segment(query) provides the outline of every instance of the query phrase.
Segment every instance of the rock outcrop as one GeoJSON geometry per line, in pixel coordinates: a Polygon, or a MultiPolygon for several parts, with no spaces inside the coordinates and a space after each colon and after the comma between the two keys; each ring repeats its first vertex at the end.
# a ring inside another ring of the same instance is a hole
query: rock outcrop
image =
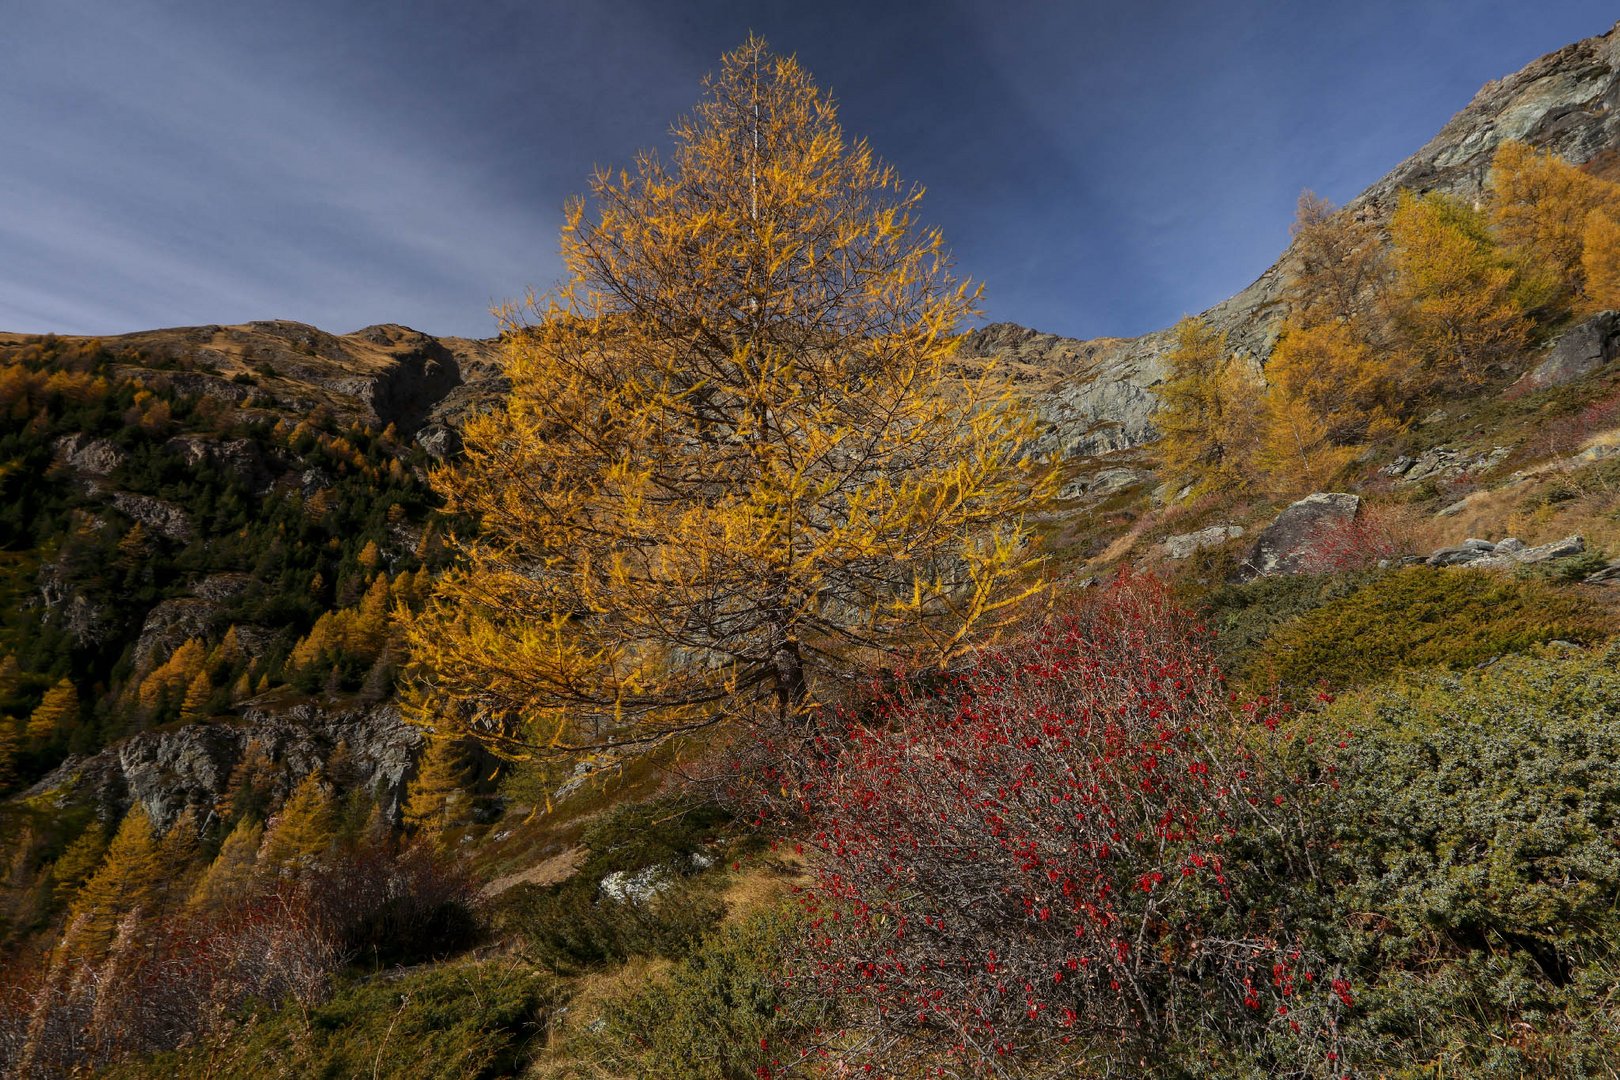
{"type": "Polygon", "coordinates": [[[1527,546],[1514,536],[1495,542],[1471,538],[1458,545],[1438,549],[1424,560],[1428,565],[1438,567],[1467,566],[1478,568],[1502,569],[1551,562],[1583,555],[1586,550],[1584,539],[1578,535],[1572,535],[1543,545],[1527,546]]]}
{"type": "MultiPolygon", "coordinates": [[[[1402,188],[1476,197],[1484,190],[1489,164],[1501,142],[1517,139],[1554,152],[1577,165],[1620,150],[1620,26],[1609,33],[1581,41],[1533,62],[1517,73],[1486,85],[1434,138],[1346,206],[1349,212],[1377,222],[1388,217],[1402,188]]],[[[1158,436],[1151,421],[1157,403],[1148,389],[1163,377],[1163,361],[1175,339],[1169,329],[1130,339],[1107,338],[1083,341],[1041,334],[1010,324],[996,324],[966,335],[964,356],[992,356],[1021,368],[1044,426],[1039,448],[1056,457],[1088,457],[1139,445],[1158,436]]],[[[1251,285],[1200,315],[1248,362],[1261,365],[1270,354],[1285,311],[1284,292],[1298,258],[1291,247],[1251,285]]]]}
{"type": "Polygon", "coordinates": [[[396,817],[422,741],[421,733],[402,720],[394,704],[363,705],[297,703],[278,708],[265,704],[248,706],[239,721],[193,724],[175,729],[139,733],[86,758],[70,758],[29,790],[29,796],[90,803],[105,820],[115,820],[137,801],[157,822],[166,823],[190,806],[206,817],[225,794],[233,771],[252,743],[257,743],[275,767],[275,797],[284,796],[305,774],[328,763],[339,743],[347,745],[353,784],[374,792],[385,814],[396,817]]]}
{"type": "Polygon", "coordinates": [[[1311,556],[1318,548],[1323,534],[1336,526],[1354,521],[1360,512],[1360,498],[1352,493],[1312,493],[1289,506],[1259,535],[1236,575],[1240,581],[1273,575],[1301,573],[1307,568],[1311,556]]]}
{"type": "Polygon", "coordinates": [[[1190,533],[1167,537],[1161,543],[1161,547],[1167,557],[1173,560],[1187,559],[1199,551],[1219,546],[1244,534],[1244,528],[1232,523],[1212,526],[1190,533]]]}
{"type": "Polygon", "coordinates": [[[1565,384],[1582,377],[1610,363],[1620,355],[1620,312],[1608,311],[1596,315],[1569,329],[1548,347],[1542,360],[1522,378],[1522,383],[1529,389],[1538,389],[1565,384]]]}

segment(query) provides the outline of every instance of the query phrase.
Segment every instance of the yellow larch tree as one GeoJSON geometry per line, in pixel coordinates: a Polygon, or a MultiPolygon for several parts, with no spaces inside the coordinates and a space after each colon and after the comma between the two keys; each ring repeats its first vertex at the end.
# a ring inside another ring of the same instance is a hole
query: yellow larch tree
{"type": "Polygon", "coordinates": [[[1379,300],[1387,273],[1387,254],[1377,226],[1372,217],[1334,208],[1330,202],[1308,190],[1301,194],[1291,232],[1291,252],[1295,261],[1288,289],[1291,322],[1304,327],[1336,321],[1365,328],[1376,321],[1381,309],[1379,300]]]}
{"type": "Polygon", "coordinates": [[[68,924],[75,927],[69,948],[76,954],[97,953],[110,942],[123,916],[133,912],[151,913],[157,902],[164,876],[169,871],[161,858],[159,841],[150,818],[141,804],[135,803],[126,814],[108,847],[100,865],[79,890],[70,911],[68,924]]]}
{"type": "Polygon", "coordinates": [[[255,818],[242,818],[226,837],[216,855],[199,879],[187,900],[187,907],[193,910],[210,911],[221,910],[245,898],[254,877],[258,852],[264,835],[264,828],[255,818]]]}
{"type": "Polygon", "coordinates": [[[259,863],[271,872],[310,861],[326,853],[336,839],[337,809],[335,800],[318,770],[308,773],[288,797],[281,810],[268,827],[259,856],[259,863]]]}
{"type": "Polygon", "coordinates": [[[1489,181],[1492,214],[1498,237],[1513,256],[1525,281],[1523,291],[1529,304],[1556,311],[1566,309],[1586,288],[1583,258],[1589,216],[1598,210],[1620,218],[1620,185],[1589,174],[1548,151],[1538,150],[1518,141],[1506,141],[1494,156],[1489,181]]]}
{"type": "Polygon", "coordinates": [[[1019,600],[1037,592],[1039,562],[1026,512],[1050,496],[1056,476],[1030,457],[1031,417],[992,368],[956,359],[960,329],[978,294],[955,278],[940,233],[917,224],[920,193],[839,128],[835,106],[798,63],[753,38],[725,58],[702,103],[673,128],[673,159],[642,153],[631,170],[596,175],[591,198],[569,202],[561,243],[568,279],[553,293],[505,309],[502,360],[512,387],[504,408],[468,422],[463,462],[434,476],[448,511],[478,520],[478,535],[454,538],[460,565],[443,576],[425,610],[407,619],[422,718],[442,733],[468,735],[509,756],[561,748],[604,748],[761,716],[810,722],[830,688],[875,661],[943,662],[1011,618],[1019,600]]]}
{"type": "Polygon", "coordinates": [[[40,703],[32,712],[27,722],[26,733],[30,747],[37,749],[48,745],[67,734],[78,721],[80,710],[80,700],[76,688],[69,679],[63,678],[47,691],[40,703]]]}
{"type": "Polygon", "coordinates": [[[1387,355],[1358,339],[1349,322],[1335,321],[1306,326],[1285,325],[1266,366],[1268,389],[1262,423],[1263,437],[1258,461],[1273,490],[1285,494],[1322,487],[1361,452],[1360,447],[1389,437],[1399,431],[1399,386],[1396,372],[1387,355]]]}
{"type": "Polygon", "coordinates": [[[1587,295],[1593,307],[1599,310],[1620,309],[1620,211],[1613,214],[1598,210],[1589,215],[1583,239],[1582,264],[1587,295]]]}
{"type": "Polygon", "coordinates": [[[404,823],[414,830],[431,835],[458,821],[459,813],[466,801],[462,783],[467,772],[466,757],[460,741],[452,738],[430,738],[423,752],[403,810],[404,823]]]}
{"type": "Polygon", "coordinates": [[[1432,379],[1478,383],[1526,348],[1533,328],[1521,302],[1518,277],[1494,239],[1486,213],[1456,199],[1436,193],[1418,195],[1403,191],[1390,223],[1401,315],[1411,340],[1432,379]]]}
{"type": "Polygon", "coordinates": [[[1156,448],[1166,476],[1201,489],[1218,484],[1240,482],[1244,471],[1243,450],[1251,441],[1252,426],[1245,432],[1241,420],[1252,415],[1256,387],[1245,376],[1241,366],[1230,354],[1225,337],[1196,318],[1185,318],[1174,327],[1175,343],[1165,358],[1166,378],[1151,389],[1161,403],[1153,421],[1162,436],[1156,448]]]}

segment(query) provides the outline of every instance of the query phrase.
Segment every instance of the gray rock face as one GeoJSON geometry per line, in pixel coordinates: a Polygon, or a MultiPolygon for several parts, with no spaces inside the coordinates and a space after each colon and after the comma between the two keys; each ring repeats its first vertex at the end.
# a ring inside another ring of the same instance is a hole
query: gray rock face
{"type": "Polygon", "coordinates": [[[185,510],[175,504],[153,497],[127,492],[118,492],[113,495],[113,504],[116,509],[128,517],[140,523],[158,535],[177,542],[185,542],[191,539],[193,532],[192,523],[185,510]]]}
{"type": "Polygon", "coordinates": [[[94,438],[82,433],[76,433],[57,439],[53,445],[57,463],[63,466],[94,477],[106,477],[118,469],[126,459],[125,453],[108,439],[94,438]]]}
{"type": "Polygon", "coordinates": [[[1542,360],[1522,380],[1531,388],[1537,389],[1569,383],[1604,366],[1620,355],[1620,312],[1610,311],[1598,314],[1568,330],[1549,346],[1542,360]]]}
{"type": "MultiPolygon", "coordinates": [[[[1394,208],[1398,190],[1439,191],[1473,199],[1483,191],[1490,160],[1504,140],[1521,140],[1579,165],[1620,145],[1620,28],[1580,42],[1536,60],[1517,73],[1486,85],[1434,138],[1350,203],[1346,209],[1364,220],[1383,221],[1394,208]]],[[[1002,323],[966,335],[963,356],[995,356],[1044,369],[1048,382],[1030,391],[1045,427],[1039,449],[1057,457],[1085,457],[1135,446],[1158,438],[1152,420],[1157,402],[1148,389],[1162,378],[1164,358],[1174,343],[1169,329],[1131,339],[1104,338],[1084,341],[1054,337],[1002,323]]],[[[1291,247],[1251,285],[1199,316],[1215,330],[1226,334],[1233,352],[1259,366],[1269,357],[1285,313],[1284,294],[1299,257],[1291,247]]]]}
{"type": "Polygon", "coordinates": [[[1227,541],[1243,535],[1244,530],[1241,526],[1229,524],[1211,526],[1191,533],[1167,537],[1162,541],[1161,546],[1167,557],[1174,560],[1179,560],[1189,558],[1198,551],[1219,546],[1227,541]]]}
{"type": "Polygon", "coordinates": [[[197,436],[180,436],[168,441],[168,446],[180,454],[189,466],[196,466],[206,463],[232,476],[251,488],[262,488],[269,480],[269,469],[258,444],[249,439],[210,439],[197,436]]]}
{"type": "Polygon", "coordinates": [[[396,817],[422,741],[421,733],[402,720],[393,704],[325,707],[302,703],[282,710],[250,707],[239,722],[188,725],[177,729],[139,733],[88,758],[71,758],[29,790],[34,796],[56,792],[58,800],[87,799],[105,819],[114,820],[136,801],[160,824],[170,821],[189,806],[205,816],[227,790],[231,773],[251,743],[257,742],[277,767],[278,794],[285,795],[304,776],[327,761],[340,741],[348,746],[357,784],[376,793],[385,813],[396,817]]]}
{"type": "Polygon", "coordinates": [[[1316,550],[1323,531],[1341,523],[1353,522],[1360,512],[1360,497],[1346,493],[1313,493],[1289,506],[1260,534],[1237,575],[1238,580],[1250,580],[1260,577],[1301,572],[1312,553],[1316,550]]]}
{"type": "Polygon", "coordinates": [[[1125,489],[1144,480],[1148,475],[1141,470],[1122,467],[1115,467],[1101,470],[1097,473],[1078,477],[1066,484],[1059,494],[1059,499],[1077,499],[1085,496],[1096,497],[1105,496],[1125,489]]]}
{"type": "Polygon", "coordinates": [[[149,611],[143,624],[133,652],[134,671],[138,675],[145,675],[163,662],[188,639],[205,640],[219,617],[219,603],[199,597],[181,597],[160,602],[149,611]]]}
{"type": "Polygon", "coordinates": [[[1512,454],[1512,447],[1495,446],[1487,450],[1471,451],[1437,447],[1424,451],[1414,459],[1406,456],[1398,457],[1380,471],[1387,475],[1399,477],[1401,483],[1417,483],[1427,479],[1454,478],[1467,474],[1484,474],[1496,469],[1512,454]]]}

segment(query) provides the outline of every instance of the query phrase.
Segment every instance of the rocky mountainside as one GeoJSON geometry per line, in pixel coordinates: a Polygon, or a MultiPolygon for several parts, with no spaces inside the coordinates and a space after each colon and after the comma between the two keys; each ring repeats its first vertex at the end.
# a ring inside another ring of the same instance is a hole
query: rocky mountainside
{"type": "MultiPolygon", "coordinates": [[[[1492,156],[1504,141],[1519,140],[1605,174],[1620,167],[1620,26],[1582,41],[1536,60],[1517,73],[1487,84],[1435,137],[1351,202],[1348,210],[1381,221],[1387,217],[1400,190],[1437,191],[1468,197],[1481,193],[1492,156]]],[[[1147,389],[1162,377],[1162,359],[1173,343],[1173,331],[1166,329],[1135,338],[1076,341],[1007,324],[993,324],[969,334],[964,353],[1010,360],[1037,393],[1040,412],[1048,426],[1042,443],[1048,452],[1076,460],[1122,450],[1153,440],[1154,399],[1147,389]]],[[[1199,316],[1217,331],[1225,333],[1232,348],[1262,364],[1272,349],[1282,317],[1282,294],[1298,256],[1291,247],[1252,284],[1199,316]]]]}
{"type": "MultiPolygon", "coordinates": [[[[394,427],[440,457],[454,439],[453,428],[466,411],[501,391],[493,341],[453,337],[437,338],[400,325],[382,323],[340,336],[285,319],[230,326],[213,325],[153,330],[93,339],[121,357],[117,372],[185,394],[207,397],[251,413],[298,416],[325,409],[337,419],[394,427]]],[[[27,340],[24,335],[0,332],[0,348],[27,340]]],[[[91,338],[62,336],[62,342],[83,343],[91,338]]]]}

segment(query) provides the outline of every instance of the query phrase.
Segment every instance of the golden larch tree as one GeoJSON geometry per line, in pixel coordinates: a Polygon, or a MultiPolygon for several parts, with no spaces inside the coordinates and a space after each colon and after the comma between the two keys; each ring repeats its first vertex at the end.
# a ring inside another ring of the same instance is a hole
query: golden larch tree
{"type": "Polygon", "coordinates": [[[1397,374],[1386,353],[1376,350],[1358,338],[1348,321],[1332,321],[1309,325],[1285,324],[1265,369],[1268,389],[1262,423],[1263,436],[1258,461],[1273,491],[1286,494],[1324,486],[1359,453],[1359,447],[1391,436],[1398,431],[1399,389],[1397,374]]]}
{"type": "Polygon", "coordinates": [[[1243,448],[1252,441],[1252,423],[1245,432],[1245,417],[1252,421],[1255,386],[1228,350],[1226,337],[1197,318],[1185,318],[1174,327],[1175,344],[1165,357],[1166,378],[1151,388],[1161,405],[1153,420],[1161,435],[1156,449],[1167,477],[1201,488],[1241,481],[1243,448]]]}
{"type": "Polygon", "coordinates": [[[1403,191],[1390,223],[1401,315],[1412,343],[1433,379],[1478,383],[1527,348],[1533,328],[1520,300],[1518,276],[1494,240],[1486,214],[1456,199],[1435,193],[1420,196],[1403,191]]]}
{"type": "Polygon", "coordinates": [[[1620,309],[1620,211],[1612,215],[1603,211],[1593,211],[1588,218],[1583,240],[1582,264],[1587,295],[1593,307],[1599,310],[1620,309]]]}
{"type": "Polygon", "coordinates": [[[462,784],[467,772],[466,755],[461,741],[453,738],[431,738],[424,749],[403,810],[404,823],[410,828],[431,835],[458,821],[466,800],[462,784]]]}
{"type": "Polygon", "coordinates": [[[1494,156],[1489,181],[1493,217],[1498,236],[1515,259],[1523,279],[1526,302],[1540,308],[1563,310],[1585,289],[1583,259],[1588,217],[1598,210],[1620,217],[1620,185],[1589,174],[1548,151],[1537,150],[1521,142],[1506,141],[1494,156]]]}
{"type": "Polygon", "coordinates": [[[281,810],[268,827],[259,856],[259,863],[271,873],[298,864],[304,864],[325,854],[335,841],[337,833],[337,809],[335,801],[319,771],[309,772],[287,798],[281,810]]]}
{"type": "Polygon", "coordinates": [[[217,911],[241,900],[246,896],[255,874],[257,857],[264,833],[263,827],[255,818],[243,818],[227,835],[215,857],[198,880],[187,901],[187,907],[195,911],[217,911]]]}
{"type": "Polygon", "coordinates": [[[136,912],[151,913],[157,904],[165,875],[171,870],[164,865],[160,852],[160,844],[151,820],[142,805],[136,802],[126,814],[108,847],[100,865],[79,890],[70,912],[69,925],[74,927],[70,949],[80,955],[99,952],[110,942],[123,916],[136,912]]]}
{"type": "Polygon", "coordinates": [[[32,712],[27,722],[26,733],[29,745],[36,749],[50,744],[68,733],[77,723],[80,711],[80,700],[76,688],[69,679],[63,678],[45,693],[40,703],[32,712]]]}
{"type": "Polygon", "coordinates": [[[1347,210],[1336,210],[1329,201],[1308,190],[1301,194],[1291,232],[1294,267],[1288,286],[1290,320],[1298,326],[1311,326],[1334,321],[1357,325],[1365,337],[1381,310],[1380,298],[1387,273],[1387,253],[1375,221],[1347,210]]]}
{"type": "Polygon", "coordinates": [[[1031,418],[988,366],[957,361],[958,333],[978,294],[954,278],[940,232],[917,224],[920,193],[839,127],[835,106],[798,64],[754,38],[724,58],[703,102],[673,128],[673,158],[641,153],[632,169],[595,176],[591,198],[570,201],[561,241],[567,279],[554,293],[505,309],[502,360],[512,387],[504,408],[467,423],[464,460],[434,477],[449,511],[478,520],[478,534],[454,539],[460,565],[445,575],[424,611],[407,618],[423,715],[441,734],[468,734],[507,756],[560,747],[607,747],[762,715],[805,721],[835,683],[886,657],[939,664],[1011,617],[1017,601],[1035,592],[1038,562],[1025,512],[1052,494],[1053,472],[1030,458],[1031,418]]]}

